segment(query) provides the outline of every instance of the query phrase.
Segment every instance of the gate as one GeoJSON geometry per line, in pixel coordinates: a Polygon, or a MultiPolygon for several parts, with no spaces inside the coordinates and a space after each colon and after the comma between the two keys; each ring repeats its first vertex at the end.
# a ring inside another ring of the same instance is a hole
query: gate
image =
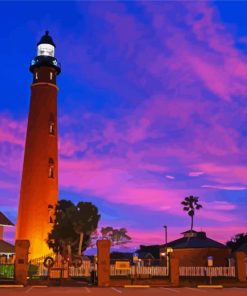
{"type": "Polygon", "coordinates": [[[69,279],[67,278],[74,279],[85,279],[90,278],[91,272],[91,264],[90,260],[86,257],[82,257],[81,265],[77,267],[63,260],[61,256],[57,256],[51,253],[49,256],[37,258],[30,261],[29,266],[29,275],[30,279],[69,279]],[[49,257],[54,260],[54,264],[49,267],[46,258],[49,257]]]}

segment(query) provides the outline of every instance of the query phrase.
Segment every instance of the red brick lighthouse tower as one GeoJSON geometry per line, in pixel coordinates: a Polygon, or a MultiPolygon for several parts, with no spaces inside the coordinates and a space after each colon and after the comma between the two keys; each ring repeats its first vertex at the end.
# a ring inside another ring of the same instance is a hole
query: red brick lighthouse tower
{"type": "Polygon", "coordinates": [[[33,76],[33,81],[31,87],[31,96],[27,130],[20,196],[17,225],[16,240],[30,240],[30,258],[37,258],[50,252],[46,243],[47,236],[52,226],[52,207],[58,202],[58,139],[57,116],[57,94],[58,88],[56,84],[56,78],[61,71],[60,66],[55,57],[55,45],[47,30],[45,34],[37,45],[37,56],[31,61],[30,71],[33,76]]]}

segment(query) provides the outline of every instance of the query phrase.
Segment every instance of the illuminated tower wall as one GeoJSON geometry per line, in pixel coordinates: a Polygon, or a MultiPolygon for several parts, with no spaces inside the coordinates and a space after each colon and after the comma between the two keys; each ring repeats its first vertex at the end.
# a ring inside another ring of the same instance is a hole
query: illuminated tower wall
{"type": "Polygon", "coordinates": [[[58,141],[57,108],[57,93],[56,78],[60,71],[60,67],[54,55],[55,51],[55,45],[52,40],[47,31],[38,44],[38,51],[37,55],[32,61],[30,68],[33,77],[33,81],[31,87],[31,95],[24,158],[17,223],[16,240],[27,239],[30,241],[30,259],[42,256],[51,252],[46,243],[47,236],[52,226],[52,221],[53,211],[51,207],[57,203],[58,199],[58,141]]]}

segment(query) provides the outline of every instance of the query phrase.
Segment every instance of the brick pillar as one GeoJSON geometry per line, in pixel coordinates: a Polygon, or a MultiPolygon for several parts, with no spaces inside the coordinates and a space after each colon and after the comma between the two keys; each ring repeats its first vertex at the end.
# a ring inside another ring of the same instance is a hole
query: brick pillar
{"type": "Polygon", "coordinates": [[[29,248],[30,244],[28,240],[16,240],[15,245],[15,253],[16,251],[15,258],[15,281],[18,285],[19,284],[27,285],[28,269],[28,258],[29,248]]]}
{"type": "Polygon", "coordinates": [[[109,240],[98,240],[97,243],[97,250],[98,264],[97,268],[98,280],[98,286],[101,287],[109,286],[110,280],[110,248],[111,244],[109,240]]]}
{"type": "Polygon", "coordinates": [[[179,285],[179,259],[177,258],[176,257],[174,253],[170,253],[170,262],[169,266],[170,274],[170,280],[172,285],[177,286],[179,285]]]}
{"type": "Polygon", "coordinates": [[[235,253],[236,265],[236,274],[238,281],[242,282],[246,282],[246,278],[245,263],[245,253],[243,252],[237,252],[235,253]]]}

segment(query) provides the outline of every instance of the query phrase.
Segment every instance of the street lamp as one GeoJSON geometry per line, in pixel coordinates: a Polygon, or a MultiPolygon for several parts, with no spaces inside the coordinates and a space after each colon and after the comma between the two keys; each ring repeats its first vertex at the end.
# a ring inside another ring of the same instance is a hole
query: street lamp
{"type": "Polygon", "coordinates": [[[165,225],[163,226],[165,230],[165,251],[167,248],[167,226],[165,225]]]}
{"type": "Polygon", "coordinates": [[[167,271],[168,273],[169,266],[168,268],[169,262],[169,260],[167,250],[167,225],[162,226],[164,227],[165,231],[165,244],[164,253],[161,255],[164,255],[166,258],[167,271]]]}

